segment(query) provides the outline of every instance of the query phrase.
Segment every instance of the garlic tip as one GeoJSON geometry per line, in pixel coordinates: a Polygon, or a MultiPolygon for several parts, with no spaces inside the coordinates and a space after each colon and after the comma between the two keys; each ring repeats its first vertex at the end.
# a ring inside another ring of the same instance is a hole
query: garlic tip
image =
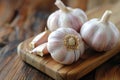
{"type": "Polygon", "coordinates": [[[65,12],[68,12],[69,11],[61,0],[56,0],[55,5],[61,10],[65,12]]]}
{"type": "Polygon", "coordinates": [[[29,51],[30,54],[33,54],[38,55],[42,57],[43,57],[43,52],[39,52],[29,51]]]}
{"type": "Polygon", "coordinates": [[[33,42],[32,42],[29,44],[30,48],[33,48],[31,49],[35,48],[35,43],[33,42]]]}
{"type": "Polygon", "coordinates": [[[38,52],[37,56],[38,55],[42,57],[43,57],[43,52],[38,52]]]}
{"type": "Polygon", "coordinates": [[[110,10],[106,10],[105,13],[112,14],[112,11],[110,10]]]}

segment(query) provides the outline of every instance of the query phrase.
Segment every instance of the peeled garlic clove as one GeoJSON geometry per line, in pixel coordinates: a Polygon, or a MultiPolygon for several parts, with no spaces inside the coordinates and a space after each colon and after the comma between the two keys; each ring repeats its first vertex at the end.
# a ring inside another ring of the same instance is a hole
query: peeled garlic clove
{"type": "Polygon", "coordinates": [[[47,43],[44,43],[40,45],[35,48],[31,51],[30,52],[30,53],[38,55],[42,57],[43,56],[50,53],[48,52],[47,47],[47,43]]]}
{"type": "Polygon", "coordinates": [[[49,34],[52,33],[48,30],[45,30],[45,31],[37,35],[30,43],[31,44],[29,44],[32,49],[38,46],[39,45],[44,43],[47,42],[49,34]]]}
{"type": "Polygon", "coordinates": [[[62,64],[70,64],[78,60],[82,54],[83,54],[85,49],[84,46],[84,42],[83,42],[81,37],[74,29],[70,28],[61,28],[57,29],[56,31],[54,31],[49,35],[48,40],[47,48],[51,55],[54,60],[62,64]]]}
{"type": "Polygon", "coordinates": [[[81,35],[85,42],[91,47],[97,51],[106,51],[111,49],[118,43],[120,35],[119,31],[115,25],[111,22],[110,23],[109,18],[112,13],[112,11],[107,10],[103,15],[101,19],[100,20],[98,19],[92,19],[89,21],[88,21],[82,26],[81,31],[81,35]]]}
{"type": "Polygon", "coordinates": [[[47,21],[47,25],[49,30],[52,31],[56,30],[58,28],[63,27],[67,27],[75,29],[77,32],[80,32],[81,27],[83,24],[84,23],[87,21],[87,17],[83,10],[79,9],[78,8],[74,9],[70,7],[66,7],[62,2],[61,0],[56,0],[55,4],[60,10],[55,11],[55,12],[50,15],[47,21]]]}

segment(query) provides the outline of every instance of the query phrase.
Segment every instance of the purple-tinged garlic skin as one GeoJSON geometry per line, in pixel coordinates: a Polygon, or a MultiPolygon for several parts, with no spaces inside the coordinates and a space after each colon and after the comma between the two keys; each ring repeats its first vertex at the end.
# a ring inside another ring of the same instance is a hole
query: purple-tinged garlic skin
{"type": "Polygon", "coordinates": [[[40,33],[30,42],[29,46],[33,49],[38,46],[48,41],[47,40],[47,39],[50,33],[50,31],[49,30],[45,30],[45,31],[40,33]]]}
{"type": "Polygon", "coordinates": [[[91,47],[97,51],[106,51],[111,49],[118,43],[120,35],[119,31],[115,25],[111,22],[110,23],[109,18],[112,12],[108,10],[107,10],[102,17],[101,20],[97,19],[92,19],[84,24],[81,29],[81,33],[80,33],[83,39],[86,43],[87,45],[91,47]]]}
{"type": "Polygon", "coordinates": [[[81,37],[74,29],[70,28],[61,28],[57,29],[58,30],[52,32],[49,36],[48,39],[47,48],[51,55],[54,60],[62,64],[71,64],[79,59],[82,54],[83,54],[85,49],[84,44],[84,42],[83,42],[81,37]]]}
{"type": "Polygon", "coordinates": [[[64,26],[75,29],[77,32],[80,32],[81,27],[83,24],[84,23],[87,21],[87,17],[84,11],[78,8],[74,9],[70,8],[72,7],[67,7],[60,1],[62,0],[56,0],[55,5],[61,10],[58,10],[54,12],[48,17],[47,24],[49,30],[52,31],[53,31],[61,27],[65,27],[64,26]]]}
{"type": "Polygon", "coordinates": [[[44,52],[45,47],[47,46],[47,42],[45,43],[44,43],[40,45],[39,45],[36,47],[31,51],[29,52],[32,54],[38,55],[42,57],[47,54],[49,54],[48,51],[44,52]]]}

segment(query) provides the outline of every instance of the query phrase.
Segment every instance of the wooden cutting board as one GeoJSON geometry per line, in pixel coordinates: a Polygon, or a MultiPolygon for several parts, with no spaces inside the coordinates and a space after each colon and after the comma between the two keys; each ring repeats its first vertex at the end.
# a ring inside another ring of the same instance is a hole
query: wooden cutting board
{"type": "Polygon", "coordinates": [[[26,62],[39,70],[48,75],[57,80],[76,80],[80,78],[94,69],[112,57],[117,54],[120,50],[120,40],[117,46],[111,50],[106,52],[99,53],[89,49],[87,50],[86,51],[84,55],[76,62],[70,65],[63,65],[56,62],[52,59],[50,55],[47,55],[43,57],[35,56],[37,55],[31,54],[29,53],[30,49],[29,44],[28,46],[29,42],[34,38],[30,38],[32,39],[29,39],[19,44],[18,49],[18,53],[21,58],[26,62]]]}
{"type": "MultiPolygon", "coordinates": [[[[119,52],[120,52],[120,40],[119,42],[116,47],[115,46],[112,50],[105,52],[100,53],[89,49],[87,50],[86,51],[84,55],[76,62],[70,65],[63,65],[56,62],[52,59],[50,55],[47,55],[43,57],[40,57],[29,53],[30,47],[28,46],[29,42],[34,38],[30,38],[32,39],[29,39],[19,44],[18,49],[18,53],[21,58],[26,62],[39,70],[48,75],[57,80],[77,80],[91,71],[100,65],[105,62],[109,59],[115,55],[119,52]]],[[[111,21],[115,23],[119,30],[120,30],[120,14],[119,7],[120,3],[119,3],[115,5],[110,6],[112,5],[110,5],[101,7],[93,10],[89,12],[87,12],[89,17],[89,19],[95,17],[99,17],[103,14],[106,9],[109,9],[113,11],[113,15],[111,17],[111,21]]]]}

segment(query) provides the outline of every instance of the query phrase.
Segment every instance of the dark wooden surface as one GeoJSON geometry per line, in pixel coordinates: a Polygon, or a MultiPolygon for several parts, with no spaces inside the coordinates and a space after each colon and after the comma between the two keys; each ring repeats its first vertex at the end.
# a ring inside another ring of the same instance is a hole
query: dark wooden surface
{"type": "MultiPolygon", "coordinates": [[[[2,18],[0,17],[0,80],[53,80],[52,78],[41,72],[36,69],[23,61],[21,59],[17,54],[17,47],[20,42],[38,34],[39,32],[43,31],[45,26],[46,26],[46,22],[47,18],[48,17],[50,13],[49,12],[36,10],[35,11],[30,8],[28,8],[24,1],[24,0],[20,0],[18,1],[14,0],[10,0],[14,2],[11,2],[15,4],[13,8],[13,4],[9,5],[5,1],[7,0],[0,0],[0,4],[6,4],[4,5],[0,5],[0,15],[2,18]],[[5,8],[9,9],[7,11],[3,11],[7,9],[5,8]],[[7,18],[7,15],[11,15],[9,16],[7,18]],[[22,2],[19,2],[20,1],[22,2]]],[[[118,12],[120,6],[120,2],[115,5],[106,5],[99,8],[94,9],[87,12],[89,16],[89,18],[97,17],[101,16],[97,14],[95,16],[95,13],[99,12],[101,15],[105,9],[118,9],[115,11],[117,11],[116,15],[120,14],[119,10],[118,12]]],[[[94,80],[96,69],[94,70],[79,80],[94,80]]],[[[119,24],[120,23],[120,19],[118,16],[118,19],[114,18],[118,21],[117,24],[119,24]]],[[[110,60],[110,61],[115,58],[115,57],[110,60]]],[[[118,54],[117,56],[119,56],[118,54]]],[[[25,0],[26,1],[28,0],[25,0]]],[[[114,19],[113,20],[114,22],[114,19]]]]}

